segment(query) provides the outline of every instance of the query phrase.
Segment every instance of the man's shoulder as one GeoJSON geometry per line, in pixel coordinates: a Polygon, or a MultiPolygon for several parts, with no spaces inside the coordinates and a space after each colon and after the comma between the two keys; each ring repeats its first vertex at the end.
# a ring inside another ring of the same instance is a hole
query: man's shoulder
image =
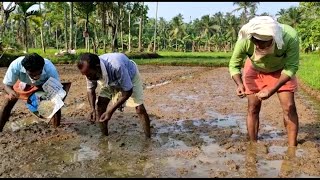
{"type": "Polygon", "coordinates": [[[45,67],[49,67],[50,68],[55,67],[55,66],[52,61],[46,58],[44,58],[45,63],[45,67]]]}
{"type": "Polygon", "coordinates": [[[21,56],[15,59],[15,60],[11,62],[9,68],[14,68],[12,69],[20,70],[22,67],[22,60],[23,60],[25,56],[21,56]]]}
{"type": "Polygon", "coordinates": [[[119,59],[128,58],[124,53],[120,53],[117,52],[113,53],[109,53],[103,54],[99,56],[100,60],[106,60],[119,59]]]}
{"type": "Polygon", "coordinates": [[[45,63],[44,68],[46,71],[52,71],[50,72],[55,71],[56,71],[55,65],[52,63],[53,62],[48,59],[44,58],[45,63]]]}
{"type": "Polygon", "coordinates": [[[281,26],[283,30],[284,36],[289,35],[289,37],[294,38],[296,38],[298,36],[298,32],[291,26],[287,24],[281,24],[281,26]]]}
{"type": "Polygon", "coordinates": [[[126,61],[127,57],[125,54],[121,53],[106,53],[108,54],[104,54],[100,56],[99,55],[100,61],[101,59],[104,63],[106,62],[110,65],[112,66],[110,67],[117,69],[121,67],[121,66],[125,66],[125,63],[124,62],[126,61]]]}

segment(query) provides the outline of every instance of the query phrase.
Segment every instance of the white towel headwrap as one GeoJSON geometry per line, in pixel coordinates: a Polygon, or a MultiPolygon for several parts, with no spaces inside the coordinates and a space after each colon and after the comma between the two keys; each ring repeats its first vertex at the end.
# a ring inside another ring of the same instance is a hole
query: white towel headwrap
{"type": "Polygon", "coordinates": [[[266,40],[270,40],[272,36],[278,48],[278,49],[282,49],[283,44],[284,44],[282,36],[282,29],[278,22],[273,19],[272,17],[268,16],[258,16],[253,18],[246,24],[241,28],[238,35],[238,39],[249,39],[253,36],[257,38],[257,39],[266,40]]]}

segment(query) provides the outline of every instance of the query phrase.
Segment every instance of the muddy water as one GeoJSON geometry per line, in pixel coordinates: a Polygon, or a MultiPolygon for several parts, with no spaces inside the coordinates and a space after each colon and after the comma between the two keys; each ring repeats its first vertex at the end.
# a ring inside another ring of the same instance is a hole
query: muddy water
{"type": "Polygon", "coordinates": [[[320,159],[318,137],[317,133],[319,124],[317,106],[311,101],[305,101],[305,94],[299,93],[297,97],[297,104],[301,126],[301,131],[298,148],[288,148],[286,143],[287,139],[286,133],[281,123],[282,114],[277,99],[273,97],[263,105],[261,116],[261,123],[258,143],[252,144],[248,143],[246,137],[246,126],[245,122],[246,100],[237,98],[234,94],[234,87],[226,69],[171,67],[142,66],[140,70],[145,83],[145,105],[150,116],[152,129],[152,139],[145,139],[141,125],[133,109],[127,108],[121,113],[117,111],[109,124],[109,137],[102,136],[98,125],[87,122],[86,118],[89,108],[87,103],[84,78],[79,77],[76,71],[66,65],[59,68],[62,79],[72,81],[73,85],[66,100],[66,104],[62,111],[63,117],[60,128],[55,129],[29,114],[21,103],[15,107],[12,117],[5,127],[4,133],[0,133],[0,158],[2,159],[0,167],[0,177],[320,177],[319,163],[320,159]]]}

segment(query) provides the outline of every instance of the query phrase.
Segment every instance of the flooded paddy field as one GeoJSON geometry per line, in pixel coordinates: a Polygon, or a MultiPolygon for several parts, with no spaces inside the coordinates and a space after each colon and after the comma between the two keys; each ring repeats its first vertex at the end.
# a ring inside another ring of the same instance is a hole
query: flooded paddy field
{"type": "MultiPolygon", "coordinates": [[[[227,68],[152,66],[139,66],[140,72],[144,82],[145,107],[150,116],[152,129],[151,139],[145,138],[142,127],[134,109],[125,107],[124,112],[116,111],[109,123],[109,136],[102,135],[98,125],[87,122],[87,115],[91,109],[87,101],[85,77],[80,75],[75,66],[62,65],[57,67],[63,81],[71,81],[72,85],[62,110],[61,127],[55,128],[41,121],[30,114],[23,103],[19,101],[12,112],[12,116],[0,136],[0,177],[320,177],[320,129],[319,106],[300,89],[295,97],[300,124],[298,139],[299,145],[295,148],[287,148],[287,136],[283,123],[281,106],[276,95],[263,102],[260,118],[259,142],[251,144],[247,142],[246,123],[246,117],[247,99],[239,99],[235,93],[235,85],[230,77],[227,68]]],[[[4,75],[7,68],[0,68],[0,80],[4,75]]],[[[3,93],[2,84],[0,88],[3,93]]]]}

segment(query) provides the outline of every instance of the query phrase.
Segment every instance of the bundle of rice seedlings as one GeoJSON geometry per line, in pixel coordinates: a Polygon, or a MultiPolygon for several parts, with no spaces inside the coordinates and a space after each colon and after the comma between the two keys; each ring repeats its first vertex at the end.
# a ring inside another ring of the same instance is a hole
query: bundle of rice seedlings
{"type": "Polygon", "coordinates": [[[55,103],[49,100],[43,100],[39,102],[38,111],[39,115],[46,118],[53,112],[55,104],[53,104],[55,103]]]}

